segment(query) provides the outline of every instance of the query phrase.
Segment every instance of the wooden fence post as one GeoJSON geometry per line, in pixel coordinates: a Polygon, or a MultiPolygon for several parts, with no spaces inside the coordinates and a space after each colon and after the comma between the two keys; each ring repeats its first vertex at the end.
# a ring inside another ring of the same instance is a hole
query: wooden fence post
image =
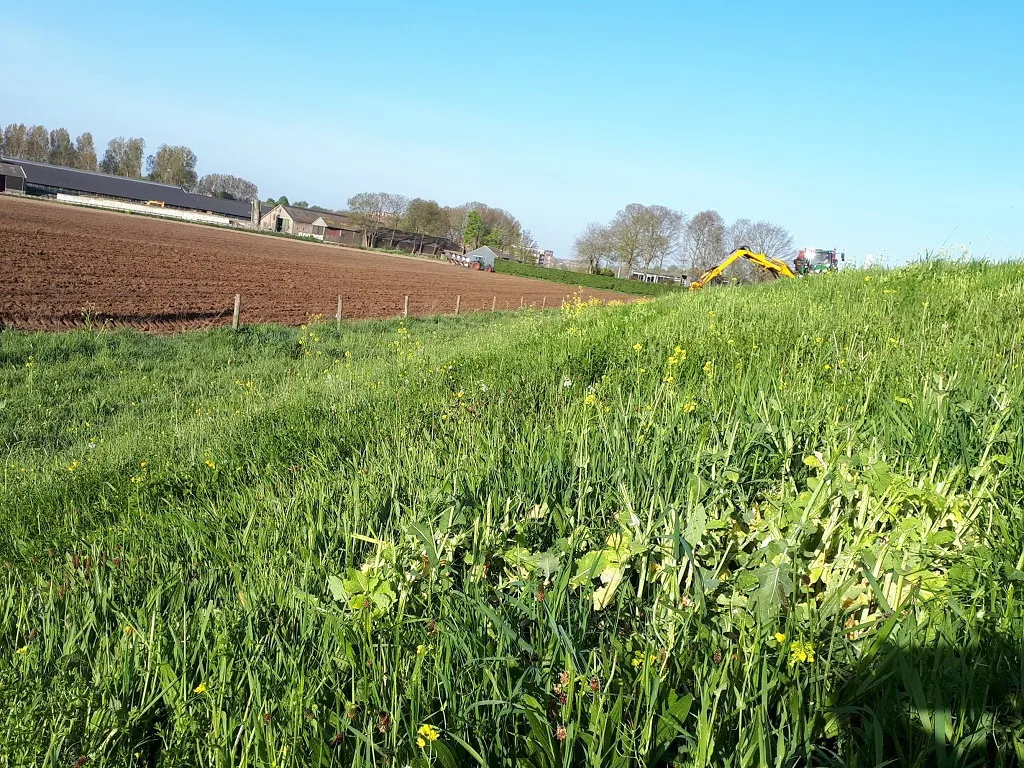
{"type": "Polygon", "coordinates": [[[338,330],[340,330],[341,322],[343,315],[343,302],[342,295],[339,294],[338,298],[336,319],[336,323],[338,330]]]}
{"type": "Polygon", "coordinates": [[[403,318],[407,318],[408,316],[409,296],[405,295],[404,299],[404,303],[403,318]]]}
{"type": "Polygon", "coordinates": [[[492,301],[492,311],[493,313],[496,309],[496,296],[495,296],[492,301]]]}
{"type": "Polygon", "coordinates": [[[457,297],[455,309],[455,315],[459,315],[460,311],[461,297],[461,295],[457,295],[457,297]]]}
{"type": "Polygon", "coordinates": [[[519,309],[523,309],[524,307],[524,298],[522,295],[521,297],[519,309]]]}
{"type": "Polygon", "coordinates": [[[232,328],[237,330],[239,326],[239,322],[241,302],[241,298],[240,294],[236,294],[234,299],[233,322],[232,328]]]}
{"type": "Polygon", "coordinates": [[[542,296],[542,309],[545,309],[546,307],[546,294],[543,298],[542,296]]]}

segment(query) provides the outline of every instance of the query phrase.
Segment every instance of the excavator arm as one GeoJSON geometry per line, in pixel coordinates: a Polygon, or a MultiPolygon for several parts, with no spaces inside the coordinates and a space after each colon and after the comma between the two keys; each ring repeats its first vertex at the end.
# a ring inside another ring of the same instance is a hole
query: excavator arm
{"type": "Polygon", "coordinates": [[[741,247],[735,250],[721,262],[692,282],[689,290],[696,290],[701,288],[718,277],[732,264],[741,258],[745,258],[752,263],[773,274],[777,277],[796,278],[795,274],[784,261],[741,247]]]}

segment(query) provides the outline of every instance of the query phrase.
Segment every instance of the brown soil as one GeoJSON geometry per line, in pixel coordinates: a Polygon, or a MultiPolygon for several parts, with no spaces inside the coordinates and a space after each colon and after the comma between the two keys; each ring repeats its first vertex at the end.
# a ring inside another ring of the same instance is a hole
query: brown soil
{"type": "Polygon", "coordinates": [[[554,308],[573,293],[605,299],[624,299],[624,295],[492,273],[479,273],[443,262],[373,253],[324,245],[0,195],[0,327],[58,330],[96,324],[163,332],[231,323],[234,294],[242,295],[241,321],[247,324],[269,322],[298,325],[315,315],[334,318],[339,293],[343,296],[345,318],[383,318],[401,315],[406,294],[411,316],[453,313],[457,295],[462,295],[461,312],[489,311],[496,296],[498,310],[519,308],[521,297],[526,306],[554,308]]]}

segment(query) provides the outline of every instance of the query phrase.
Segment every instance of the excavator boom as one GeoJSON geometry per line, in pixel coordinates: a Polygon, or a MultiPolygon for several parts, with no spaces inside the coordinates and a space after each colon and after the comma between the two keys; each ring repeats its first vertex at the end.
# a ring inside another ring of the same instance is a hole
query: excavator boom
{"type": "Polygon", "coordinates": [[[785,262],[762,253],[756,253],[746,248],[738,248],[717,265],[703,274],[691,283],[690,290],[696,290],[701,288],[718,277],[732,264],[741,258],[745,259],[778,277],[795,278],[796,275],[785,262]]]}

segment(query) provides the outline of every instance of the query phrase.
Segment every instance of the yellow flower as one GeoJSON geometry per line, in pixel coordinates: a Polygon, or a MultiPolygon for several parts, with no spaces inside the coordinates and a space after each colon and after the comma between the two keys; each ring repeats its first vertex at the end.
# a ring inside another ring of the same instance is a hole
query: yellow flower
{"type": "Polygon", "coordinates": [[[824,366],[824,370],[827,371],[831,370],[832,366],[829,364],[825,364],[824,366]]]}
{"type": "Polygon", "coordinates": [[[421,644],[419,646],[418,644],[416,651],[417,655],[421,655],[425,653],[427,649],[425,645],[421,644]]]}
{"type": "Polygon", "coordinates": [[[144,468],[146,467],[148,463],[145,461],[140,462],[140,468],[144,468]]]}
{"type": "Polygon", "coordinates": [[[643,345],[640,343],[636,343],[633,345],[633,349],[637,352],[639,352],[643,350],[643,345]]]}
{"type": "Polygon", "coordinates": [[[416,742],[418,746],[422,749],[426,747],[426,743],[424,739],[421,737],[417,737],[416,742]]]}
{"type": "Polygon", "coordinates": [[[16,649],[15,653],[19,655],[23,655],[27,653],[29,647],[30,646],[26,645],[22,647],[17,649],[16,649]]]}
{"type": "Polygon", "coordinates": [[[780,644],[784,643],[788,637],[783,633],[775,633],[774,637],[776,641],[780,644]]]}
{"type": "Polygon", "coordinates": [[[126,626],[124,630],[125,634],[129,635],[135,632],[136,631],[133,626],[129,624],[129,625],[126,626]]]}
{"type": "Polygon", "coordinates": [[[871,280],[871,276],[866,276],[865,278],[865,282],[869,282],[871,280]]]}
{"type": "Polygon", "coordinates": [[[697,403],[692,400],[688,402],[683,406],[683,412],[689,414],[694,412],[697,408],[697,403]]]}
{"type": "Polygon", "coordinates": [[[793,641],[790,645],[790,667],[798,663],[813,663],[815,660],[815,651],[814,646],[808,642],[793,641]]]}
{"type": "Polygon", "coordinates": [[[216,465],[213,461],[208,459],[204,462],[212,471],[212,469],[216,469],[216,465]]]}
{"type": "Polygon", "coordinates": [[[429,741],[436,741],[440,736],[440,732],[432,726],[428,724],[424,724],[418,729],[417,733],[422,737],[429,741]]]}
{"type": "Polygon", "coordinates": [[[708,375],[712,375],[714,370],[714,362],[709,360],[704,364],[703,369],[704,373],[708,375]]]}
{"type": "Polygon", "coordinates": [[[199,694],[203,694],[208,690],[205,682],[201,682],[194,690],[194,693],[199,694]]]}
{"type": "Polygon", "coordinates": [[[586,395],[584,401],[585,405],[593,405],[597,404],[598,400],[597,396],[593,392],[586,395]]]}
{"type": "Polygon", "coordinates": [[[456,393],[456,398],[461,399],[464,397],[464,393],[461,390],[456,393]]]}
{"type": "Polygon", "coordinates": [[[671,383],[675,380],[673,376],[668,376],[664,378],[664,382],[667,383],[671,383]]]}

